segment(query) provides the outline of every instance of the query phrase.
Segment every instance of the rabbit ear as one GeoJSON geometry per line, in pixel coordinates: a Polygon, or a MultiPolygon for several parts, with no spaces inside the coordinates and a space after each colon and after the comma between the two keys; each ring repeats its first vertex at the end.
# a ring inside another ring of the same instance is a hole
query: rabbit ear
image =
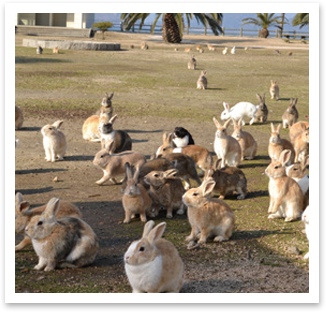
{"type": "Polygon", "coordinates": [[[226,110],[229,111],[229,104],[225,102],[223,102],[223,105],[226,110]]]}
{"type": "Polygon", "coordinates": [[[257,97],[259,101],[263,101],[262,100],[261,96],[257,93],[256,96],[257,97]]]}
{"type": "Polygon", "coordinates": [[[107,99],[111,100],[113,97],[114,96],[114,92],[112,93],[111,93],[110,97],[107,99]]]}
{"type": "Polygon", "coordinates": [[[153,228],[155,224],[156,223],[152,220],[151,220],[147,222],[146,223],[144,227],[142,238],[144,238],[148,237],[148,236],[150,232],[153,228]]]}
{"type": "Polygon", "coordinates": [[[234,128],[237,126],[237,123],[233,117],[231,117],[231,118],[234,128]]]}
{"type": "Polygon", "coordinates": [[[205,171],[204,180],[206,180],[212,177],[213,173],[214,173],[213,169],[209,169],[205,171]]]}
{"type": "Polygon", "coordinates": [[[224,128],[228,128],[229,124],[231,123],[232,119],[231,118],[229,119],[225,122],[223,126],[224,128]]]}
{"type": "Polygon", "coordinates": [[[216,182],[214,180],[210,179],[208,180],[202,184],[203,192],[203,196],[205,197],[210,194],[213,190],[215,186],[216,182]]]}
{"type": "Polygon", "coordinates": [[[217,128],[219,128],[221,125],[218,120],[214,117],[213,116],[213,120],[217,128]]]}
{"type": "Polygon", "coordinates": [[[242,125],[242,122],[243,118],[241,117],[238,122],[238,125],[241,129],[242,125]]]}
{"type": "Polygon", "coordinates": [[[58,128],[62,125],[63,121],[64,120],[58,120],[51,125],[53,126],[58,129],[60,129],[58,128]]]}
{"type": "Polygon", "coordinates": [[[307,166],[308,168],[309,164],[309,155],[305,157],[302,163],[304,170],[306,169],[307,166]]]}
{"type": "Polygon", "coordinates": [[[217,159],[215,163],[214,169],[217,170],[218,170],[219,167],[222,160],[222,158],[218,159],[217,159]]]}
{"type": "Polygon", "coordinates": [[[138,182],[139,172],[140,174],[140,169],[141,168],[137,167],[134,173],[133,179],[134,179],[136,183],[138,182]]]}
{"type": "Polygon", "coordinates": [[[273,123],[271,123],[271,131],[274,132],[275,132],[275,128],[273,123]]]}
{"type": "Polygon", "coordinates": [[[55,217],[59,209],[60,205],[60,199],[56,198],[51,198],[47,204],[45,211],[44,210],[43,214],[45,218],[50,218],[55,217]]]}
{"type": "Polygon", "coordinates": [[[131,168],[129,162],[126,162],[125,164],[125,168],[128,181],[129,180],[133,179],[132,178],[132,173],[131,168]]]}
{"type": "Polygon", "coordinates": [[[279,124],[276,130],[277,133],[280,134],[281,124],[279,124]]]}
{"type": "Polygon", "coordinates": [[[283,168],[284,167],[286,163],[290,160],[292,151],[288,149],[286,149],[282,151],[280,155],[279,159],[282,164],[283,168]]]}
{"type": "Polygon", "coordinates": [[[105,147],[107,148],[105,148],[108,153],[111,154],[114,152],[112,151],[114,144],[114,140],[113,140],[111,141],[110,141],[108,145],[105,147]]]}
{"type": "Polygon", "coordinates": [[[22,202],[23,200],[23,195],[19,192],[17,192],[15,196],[15,203],[18,204],[22,202]]]}
{"type": "Polygon", "coordinates": [[[295,98],[294,101],[293,106],[295,106],[297,104],[298,100],[298,98],[295,98]]]}
{"type": "Polygon", "coordinates": [[[301,122],[300,121],[300,125],[303,131],[307,130],[306,129],[306,127],[305,123],[301,122]]]}
{"type": "Polygon", "coordinates": [[[163,174],[165,178],[175,176],[178,172],[178,170],[174,168],[175,169],[170,169],[163,172],[163,174]]]}
{"type": "Polygon", "coordinates": [[[148,239],[151,244],[153,244],[161,238],[165,230],[166,226],[166,222],[161,222],[163,223],[158,224],[155,228],[151,230],[148,236],[148,239]]]}
{"type": "Polygon", "coordinates": [[[108,121],[113,124],[117,118],[117,114],[116,114],[108,121]]]}
{"type": "Polygon", "coordinates": [[[167,137],[167,141],[170,145],[172,142],[172,133],[169,133],[167,137]]]}

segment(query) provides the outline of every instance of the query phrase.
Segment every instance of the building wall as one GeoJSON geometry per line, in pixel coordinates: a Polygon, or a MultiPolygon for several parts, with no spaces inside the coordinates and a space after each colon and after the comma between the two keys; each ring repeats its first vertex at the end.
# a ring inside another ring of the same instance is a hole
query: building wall
{"type": "Polygon", "coordinates": [[[40,26],[49,26],[50,24],[50,14],[48,13],[36,13],[35,16],[35,25],[40,26]]]}
{"type": "Polygon", "coordinates": [[[19,25],[34,26],[35,24],[35,13],[19,13],[16,21],[16,24],[19,25]]]}

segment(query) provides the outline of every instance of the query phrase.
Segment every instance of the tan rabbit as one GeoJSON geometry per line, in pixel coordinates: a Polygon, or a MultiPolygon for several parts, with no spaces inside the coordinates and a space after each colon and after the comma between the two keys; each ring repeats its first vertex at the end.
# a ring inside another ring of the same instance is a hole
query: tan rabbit
{"type": "Polygon", "coordinates": [[[157,216],[160,206],[163,206],[167,211],[167,218],[173,218],[173,209],[177,209],[177,214],[181,215],[185,213],[186,208],[182,202],[182,196],[185,191],[182,183],[180,179],[176,177],[177,171],[176,169],[170,169],[164,172],[160,171],[153,171],[145,176],[144,181],[150,185],[150,189],[149,191],[151,196],[154,201],[154,208],[157,216]]]}
{"type": "Polygon", "coordinates": [[[203,90],[207,89],[207,82],[206,73],[207,73],[205,69],[204,71],[202,71],[197,81],[197,89],[203,89],[203,90]]]}
{"type": "Polygon", "coordinates": [[[275,99],[275,96],[278,101],[279,99],[279,87],[277,83],[277,81],[275,81],[271,80],[271,85],[269,90],[271,97],[271,99],[275,99]]]}
{"type": "Polygon", "coordinates": [[[299,185],[303,193],[304,197],[304,202],[303,209],[305,209],[309,204],[309,178],[307,174],[307,168],[309,165],[309,156],[306,156],[301,162],[297,162],[290,166],[286,167],[286,175],[295,180],[299,185]]]}
{"type": "Polygon", "coordinates": [[[281,124],[279,124],[276,130],[273,123],[271,123],[271,135],[269,140],[268,151],[269,157],[274,161],[279,159],[280,155],[283,150],[288,149],[291,151],[291,156],[289,159],[290,163],[288,165],[293,163],[294,162],[295,154],[294,149],[292,145],[288,140],[280,138],[280,134],[281,124]]]}
{"type": "Polygon", "coordinates": [[[157,157],[163,156],[164,158],[166,154],[175,153],[181,153],[191,157],[195,162],[198,167],[204,171],[208,169],[212,164],[212,156],[208,150],[204,147],[197,145],[187,145],[183,147],[179,148],[173,148],[172,143],[172,133],[169,134],[165,133],[163,135],[163,144],[160,149],[161,150],[157,152],[157,157]]]}
{"type": "Polygon", "coordinates": [[[221,169],[227,165],[231,167],[237,167],[241,160],[241,149],[239,144],[237,140],[231,136],[227,134],[227,128],[232,120],[230,119],[225,122],[223,126],[221,125],[215,117],[212,117],[217,129],[215,137],[214,146],[214,150],[216,154],[218,159],[222,159],[221,164],[221,169]]]}
{"type": "Polygon", "coordinates": [[[98,152],[94,157],[93,164],[103,170],[103,177],[99,180],[95,184],[102,185],[108,180],[115,184],[117,184],[115,177],[119,175],[125,174],[125,165],[128,161],[132,168],[139,168],[146,163],[146,159],[144,155],[140,153],[133,151],[125,151],[120,153],[114,154],[111,151],[114,144],[113,140],[108,146],[98,152]]]}
{"type": "MultiPolygon", "coordinates": [[[[15,233],[24,233],[24,230],[28,223],[30,222],[31,218],[37,215],[41,215],[44,211],[47,205],[43,205],[39,207],[31,208],[29,202],[23,200],[23,196],[19,191],[15,197],[15,233]]],[[[82,218],[82,215],[79,209],[74,205],[66,201],[62,201],[60,207],[57,217],[61,219],[61,218],[68,217],[82,218]]],[[[23,240],[19,244],[15,246],[15,251],[22,250],[27,246],[31,244],[31,239],[25,235],[23,240]]]]}
{"type": "Polygon", "coordinates": [[[300,135],[307,129],[309,129],[309,122],[303,121],[298,121],[300,122],[296,122],[293,126],[290,127],[289,132],[290,139],[292,143],[294,142],[295,138],[299,135],[300,135]],[[304,124],[305,127],[304,128],[302,124],[304,124]]]}
{"type": "Polygon", "coordinates": [[[296,136],[293,140],[293,145],[295,152],[295,162],[299,162],[303,160],[305,157],[309,155],[309,124],[307,128],[306,123],[300,122],[300,127],[301,125],[302,132],[296,136]]]}
{"type": "Polygon", "coordinates": [[[218,169],[220,160],[222,159],[218,159],[216,163],[214,169],[213,167],[205,172],[204,180],[209,180],[207,179],[212,178],[215,182],[214,192],[220,194],[219,199],[224,199],[229,193],[232,194],[235,190],[239,194],[237,199],[241,200],[245,198],[247,194],[247,181],[243,171],[235,167],[229,167],[227,166],[221,169],[218,169]]]}
{"type": "Polygon", "coordinates": [[[53,50],[53,54],[58,54],[59,52],[59,51],[58,47],[54,47],[53,50]]]}
{"type": "Polygon", "coordinates": [[[230,239],[233,229],[235,221],[235,216],[230,207],[222,200],[214,198],[211,198],[210,194],[214,189],[216,183],[211,179],[204,180],[201,186],[197,188],[193,188],[187,191],[183,196],[183,202],[188,206],[188,219],[192,229],[190,234],[185,240],[189,242],[198,240],[198,244],[205,244],[208,238],[213,238],[215,242],[221,242],[230,239]]]}
{"type": "Polygon", "coordinates": [[[250,133],[242,130],[242,118],[240,118],[237,125],[236,120],[232,119],[234,127],[234,130],[231,137],[235,138],[238,142],[240,146],[241,150],[241,160],[246,159],[253,160],[257,152],[257,143],[253,137],[250,133]]]}
{"type": "Polygon", "coordinates": [[[183,263],[179,255],[177,250],[171,242],[161,238],[166,227],[166,223],[162,222],[154,228],[155,222],[151,220],[145,224],[143,234],[141,239],[133,242],[128,249],[124,256],[125,269],[127,276],[132,288],[133,293],[175,293],[179,292],[183,284],[183,263]]]}
{"type": "Polygon", "coordinates": [[[22,110],[19,108],[21,107],[15,106],[15,130],[17,130],[21,129],[24,119],[23,117],[22,110]]]}
{"type": "Polygon", "coordinates": [[[101,138],[101,147],[102,149],[108,144],[113,141],[114,143],[111,150],[112,153],[118,153],[132,149],[132,141],[129,135],[126,131],[120,130],[115,130],[113,129],[113,125],[115,121],[117,118],[117,114],[108,120],[107,119],[101,119],[98,127],[101,138]]]}
{"type": "Polygon", "coordinates": [[[142,185],[138,183],[139,169],[140,168],[136,168],[133,176],[132,170],[128,161],[125,165],[127,181],[122,200],[123,207],[125,211],[125,218],[123,223],[129,223],[133,217],[138,213],[142,222],[146,222],[147,221],[146,217],[146,213],[150,210],[152,204],[152,200],[147,191],[142,185]]]}
{"type": "Polygon", "coordinates": [[[184,52],[190,52],[192,50],[189,46],[188,48],[185,48],[184,52]]]}
{"type": "Polygon", "coordinates": [[[188,69],[190,69],[195,70],[196,68],[196,60],[194,56],[193,54],[188,63],[188,69]]]}
{"type": "Polygon", "coordinates": [[[37,270],[51,271],[57,268],[74,268],[89,265],[95,260],[99,246],[96,234],[86,222],[78,218],[68,217],[61,219],[57,219],[57,215],[60,207],[60,200],[56,198],[52,198],[47,204],[46,208],[42,214],[33,217],[25,229],[25,233],[32,239],[32,243],[35,251],[39,257],[39,263],[33,268],[37,270]]]}
{"type": "Polygon", "coordinates": [[[269,189],[270,202],[268,210],[269,215],[268,219],[281,218],[285,218],[285,222],[288,222],[296,220],[300,217],[303,210],[303,194],[299,185],[296,181],[286,175],[286,170],[285,166],[291,158],[291,151],[287,149],[282,151],[278,160],[271,159],[273,160],[266,169],[265,173],[269,178],[269,182],[268,191],[269,189]]]}
{"type": "Polygon", "coordinates": [[[286,110],[282,115],[283,127],[284,128],[290,127],[297,122],[299,116],[298,112],[296,108],[296,103],[297,105],[298,98],[295,99],[291,98],[290,103],[286,110]]]}
{"type": "Polygon", "coordinates": [[[101,142],[101,136],[99,132],[99,125],[100,123],[104,123],[110,119],[112,117],[110,113],[101,113],[100,116],[96,115],[93,115],[87,118],[84,123],[82,128],[83,138],[84,139],[93,142],[101,142]]]}
{"type": "Polygon", "coordinates": [[[62,160],[67,148],[66,138],[63,132],[59,130],[59,129],[63,122],[63,120],[58,120],[51,125],[47,125],[42,128],[41,132],[43,136],[43,145],[45,152],[45,159],[48,161],[54,162],[57,160],[62,160]]]}
{"type": "Polygon", "coordinates": [[[207,48],[208,46],[208,50],[213,51],[217,50],[216,49],[213,45],[209,45],[208,43],[207,48]]]}

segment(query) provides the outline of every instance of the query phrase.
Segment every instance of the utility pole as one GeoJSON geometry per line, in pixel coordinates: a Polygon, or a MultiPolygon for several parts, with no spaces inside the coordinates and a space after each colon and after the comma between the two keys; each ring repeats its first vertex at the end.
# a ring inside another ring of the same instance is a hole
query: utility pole
{"type": "Polygon", "coordinates": [[[283,33],[284,21],[285,17],[285,13],[282,13],[281,16],[281,21],[280,34],[280,38],[282,38],[283,33]]]}

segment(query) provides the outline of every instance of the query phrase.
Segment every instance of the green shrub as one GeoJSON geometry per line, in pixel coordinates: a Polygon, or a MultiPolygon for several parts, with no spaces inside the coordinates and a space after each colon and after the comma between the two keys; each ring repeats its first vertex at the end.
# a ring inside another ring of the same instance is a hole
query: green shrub
{"type": "Polygon", "coordinates": [[[105,31],[113,26],[113,23],[109,22],[100,22],[98,23],[94,23],[92,26],[92,27],[100,29],[102,32],[102,38],[104,41],[104,33],[105,31]]]}

